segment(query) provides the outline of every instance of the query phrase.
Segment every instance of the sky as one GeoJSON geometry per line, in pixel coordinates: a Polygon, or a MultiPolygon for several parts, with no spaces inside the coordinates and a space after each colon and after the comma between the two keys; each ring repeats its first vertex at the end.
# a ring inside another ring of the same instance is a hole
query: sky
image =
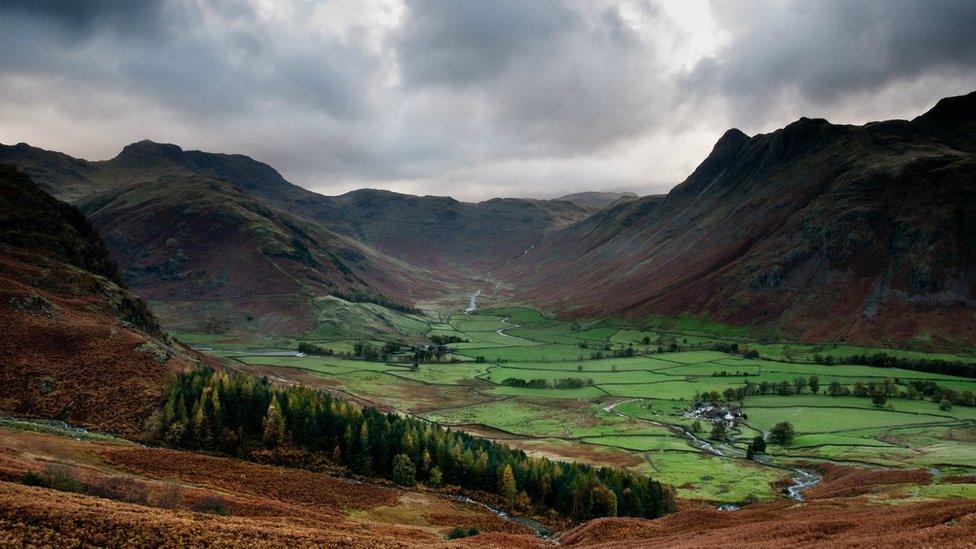
{"type": "Polygon", "coordinates": [[[665,192],[688,176],[727,128],[737,127],[751,135],[775,130],[804,115],[846,124],[917,116],[941,98],[976,91],[976,2],[970,0],[800,1],[616,0],[0,0],[0,144],[26,143],[92,160],[112,158],[127,144],[144,138],[212,152],[243,153],[273,166],[292,182],[328,195],[368,187],[476,201],[499,196],[553,197],[586,190],[630,191],[645,195],[665,192]]]}

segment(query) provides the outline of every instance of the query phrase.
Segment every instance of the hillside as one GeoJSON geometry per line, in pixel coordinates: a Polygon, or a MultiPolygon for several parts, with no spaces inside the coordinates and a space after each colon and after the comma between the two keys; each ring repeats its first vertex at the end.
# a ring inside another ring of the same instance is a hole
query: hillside
{"type": "Polygon", "coordinates": [[[319,197],[302,205],[308,215],[340,233],[352,236],[398,258],[436,270],[480,271],[522,253],[549,231],[586,217],[596,210],[563,201],[497,198],[475,204],[461,202],[449,197],[415,196],[379,190],[363,189],[335,197],[319,197]]]}
{"type": "Polygon", "coordinates": [[[79,205],[104,236],[113,257],[123,266],[122,276],[132,288],[151,303],[164,324],[172,330],[217,333],[297,334],[313,328],[315,321],[314,296],[358,288],[410,300],[437,281],[354,240],[328,231],[317,224],[283,211],[223,181],[196,175],[167,175],[148,182],[129,185],[84,199],[79,205]]]}
{"type": "Polygon", "coordinates": [[[603,192],[592,191],[588,192],[581,192],[565,195],[557,198],[554,200],[571,202],[580,206],[601,209],[621,200],[630,200],[638,197],[635,193],[629,192],[603,192]]]}
{"type": "Polygon", "coordinates": [[[290,183],[271,167],[246,156],[183,150],[175,145],[141,141],[127,146],[112,160],[91,162],[21,144],[10,146],[0,145],[0,163],[9,163],[30,174],[47,190],[59,198],[76,202],[86,200],[94,195],[133,184],[151,182],[163,176],[198,176],[227,182],[249,195],[343,235],[353,238],[384,253],[417,265],[447,271],[469,271],[473,268],[493,266],[522,252],[548,231],[584,218],[597,210],[599,206],[562,200],[494,199],[475,204],[461,202],[448,197],[416,196],[371,189],[358,190],[339,196],[325,196],[290,183]]]}
{"type": "Polygon", "coordinates": [[[665,197],[646,197],[615,205],[583,221],[549,234],[533,250],[502,268],[499,274],[516,286],[517,297],[556,312],[578,316],[696,315],[727,323],[774,330],[783,335],[809,340],[894,341],[914,339],[941,344],[976,343],[976,264],[976,138],[976,93],[944,100],[927,113],[911,121],[896,120],[857,126],[833,125],[824,120],[802,119],[772,133],[749,137],[737,130],[726,132],[700,167],[665,197]]]}
{"type": "Polygon", "coordinates": [[[24,175],[6,166],[0,167],[0,318],[4,329],[0,337],[0,402],[5,413],[56,418],[91,427],[123,433],[137,432],[141,422],[158,403],[168,373],[184,369],[202,360],[169,340],[160,331],[158,322],[141,301],[122,284],[104,247],[86,220],[76,209],[47,195],[24,175]]]}

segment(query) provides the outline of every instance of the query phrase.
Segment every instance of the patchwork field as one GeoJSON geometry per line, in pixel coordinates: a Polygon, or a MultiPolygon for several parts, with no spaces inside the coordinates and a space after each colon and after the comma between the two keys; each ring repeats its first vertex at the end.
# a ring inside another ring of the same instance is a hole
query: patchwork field
{"type": "Polygon", "coordinates": [[[942,481],[941,476],[976,474],[976,407],[963,404],[947,405],[914,390],[929,382],[960,395],[976,389],[976,380],[931,371],[824,362],[860,354],[884,352],[902,358],[975,362],[974,356],[822,345],[752,343],[737,330],[725,330],[683,319],[669,323],[654,318],[647,326],[631,326],[612,321],[582,323],[549,318],[531,309],[512,307],[430,318],[389,313],[331,299],[320,304],[330,320],[300,339],[330,349],[336,356],[277,356],[230,345],[213,351],[235,360],[241,368],[285,381],[327,388],[369,404],[499,440],[538,455],[632,468],[672,485],[680,498],[716,503],[736,503],[777,499],[794,474],[793,468],[825,463],[871,468],[932,469],[935,484],[899,492],[896,496],[926,499],[971,495],[971,484],[942,481]],[[440,360],[415,362],[407,352],[393,353],[381,362],[351,357],[354,343],[369,339],[376,345],[396,341],[408,346],[438,338],[451,338],[450,352],[440,360]],[[727,400],[729,390],[740,390],[729,405],[743,414],[720,440],[711,440],[711,421],[687,414],[696,398],[727,400]],[[776,444],[768,437],[775,424],[786,421],[794,427],[795,437],[788,444],[776,444]],[[762,460],[745,459],[747,444],[757,436],[767,437],[768,447],[762,460]],[[874,402],[870,394],[851,396],[867,387],[886,391],[883,402],[874,402]]]}

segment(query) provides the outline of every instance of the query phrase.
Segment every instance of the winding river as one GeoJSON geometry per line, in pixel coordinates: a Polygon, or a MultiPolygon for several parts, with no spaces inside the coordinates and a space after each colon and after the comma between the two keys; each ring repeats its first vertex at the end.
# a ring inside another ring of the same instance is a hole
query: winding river
{"type": "MultiPolygon", "coordinates": [[[[678,435],[684,437],[690,445],[702,451],[719,457],[745,459],[746,452],[729,444],[719,443],[713,443],[699,437],[687,429],[677,425],[639,418],[632,417],[615,410],[616,406],[641,399],[631,399],[604,406],[603,410],[631,420],[638,419],[654,425],[666,428],[678,435]]],[[[787,468],[790,472],[790,477],[793,484],[786,489],[790,498],[799,501],[804,501],[803,491],[814,486],[822,480],[822,476],[812,470],[797,468],[787,468]]],[[[756,455],[753,460],[764,466],[780,469],[785,468],[773,464],[771,459],[764,455],[756,455]]],[[[723,508],[730,509],[734,506],[723,506],[723,508]]]]}

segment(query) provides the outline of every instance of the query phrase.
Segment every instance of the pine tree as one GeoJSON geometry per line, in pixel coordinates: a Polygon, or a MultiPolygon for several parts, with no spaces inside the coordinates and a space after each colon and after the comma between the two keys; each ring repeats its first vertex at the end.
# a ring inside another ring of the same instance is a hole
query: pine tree
{"type": "Polygon", "coordinates": [[[266,446],[273,448],[283,445],[285,440],[285,425],[284,418],[278,406],[277,399],[272,398],[271,402],[268,407],[267,412],[263,421],[263,440],[266,446]]]}
{"type": "Polygon", "coordinates": [[[505,500],[510,505],[512,505],[517,494],[517,486],[511,466],[506,464],[499,479],[498,492],[505,500]]]}
{"type": "Polygon", "coordinates": [[[394,458],[393,465],[393,481],[397,484],[404,486],[413,486],[416,482],[416,468],[410,459],[406,454],[399,454],[394,458]]]}
{"type": "Polygon", "coordinates": [[[428,484],[433,488],[438,488],[442,486],[443,480],[442,473],[440,467],[435,466],[431,469],[428,484]]]}

